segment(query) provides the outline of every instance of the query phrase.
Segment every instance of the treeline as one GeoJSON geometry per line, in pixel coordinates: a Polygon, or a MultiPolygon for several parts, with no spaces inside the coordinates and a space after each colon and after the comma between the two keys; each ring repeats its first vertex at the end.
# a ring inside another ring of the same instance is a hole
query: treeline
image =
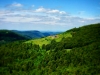
{"type": "MultiPolygon", "coordinates": [[[[69,32],[70,31],[72,35],[72,38],[62,38],[62,41],[61,42],[57,42],[54,40],[52,40],[50,44],[44,45],[43,44],[42,49],[46,49],[46,51],[50,51],[48,55],[46,57],[42,63],[41,67],[43,65],[47,65],[43,67],[46,69],[43,71],[47,70],[48,71],[46,75],[50,74],[52,71],[55,75],[57,72],[57,75],[68,75],[66,74],[70,75],[74,75],[72,74],[79,75],[98,75],[100,72],[99,73],[100,66],[99,61],[100,63],[100,55],[99,57],[100,51],[100,31],[99,33],[100,28],[100,24],[95,24],[91,25],[85,26],[79,28],[75,28],[71,30],[67,31],[69,32]],[[46,64],[43,63],[44,61],[46,64]],[[70,70],[70,71],[68,70],[69,68],[70,70]],[[73,69],[74,67],[74,71],[73,69]]],[[[65,33],[67,33],[66,31],[65,33]]]]}
{"type": "Polygon", "coordinates": [[[60,42],[56,42],[55,40],[52,40],[50,44],[44,45],[42,46],[43,50],[45,47],[46,50],[55,49],[56,49],[56,48],[61,50],[62,49],[71,49],[77,47],[81,47],[86,46],[92,43],[100,41],[100,31],[99,33],[100,28],[100,24],[91,24],[93,25],[84,26],[79,28],[75,28],[70,30],[64,33],[71,32],[72,36],[72,39],[71,37],[65,38],[64,36],[60,42]]]}
{"type": "Polygon", "coordinates": [[[75,28],[70,30],[64,33],[71,32],[72,36],[73,37],[67,38],[63,37],[61,41],[60,42],[56,42],[55,39],[52,40],[50,44],[45,45],[44,43],[41,48],[40,46],[32,43],[26,43],[23,41],[17,41],[12,43],[6,44],[0,46],[0,75],[37,75],[99,75],[100,73],[100,38],[100,31],[99,33],[100,28],[100,24],[95,24],[91,25],[85,26],[79,28],[75,28]]]}
{"type": "Polygon", "coordinates": [[[31,69],[34,69],[34,61],[39,54],[38,51],[40,49],[39,45],[35,45],[34,43],[34,45],[31,43],[24,43],[24,41],[15,41],[17,42],[8,43],[10,44],[5,44],[0,46],[0,75],[7,75],[5,74],[9,75],[14,74],[19,75],[17,74],[23,75],[21,74],[25,75],[23,71],[27,72],[31,69]],[[18,73],[21,72],[23,73],[18,73]]]}
{"type": "Polygon", "coordinates": [[[25,37],[12,31],[8,30],[0,30],[0,45],[3,44],[15,41],[22,40],[27,40],[29,39],[25,37]]]}
{"type": "Polygon", "coordinates": [[[100,72],[99,73],[100,67],[100,54],[99,56],[100,52],[100,41],[94,43],[92,43],[88,45],[82,47],[78,47],[70,49],[66,49],[58,50],[60,49],[56,50],[56,49],[49,52],[48,54],[41,63],[40,65],[42,66],[38,69],[41,70],[45,73],[45,75],[51,74],[51,75],[55,74],[60,75],[74,75],[72,74],[77,75],[98,75],[100,72]],[[44,67],[44,71],[43,69],[44,67]]]}

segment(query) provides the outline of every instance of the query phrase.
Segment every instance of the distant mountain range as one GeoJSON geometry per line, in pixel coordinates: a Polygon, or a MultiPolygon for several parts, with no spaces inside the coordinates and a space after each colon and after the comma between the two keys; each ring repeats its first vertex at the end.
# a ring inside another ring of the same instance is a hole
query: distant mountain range
{"type": "Polygon", "coordinates": [[[26,40],[33,39],[40,38],[48,36],[53,35],[60,33],[61,32],[41,32],[36,30],[30,31],[25,31],[11,30],[0,30],[0,44],[8,43],[11,42],[21,40],[26,40]]]}
{"type": "Polygon", "coordinates": [[[28,38],[29,39],[34,39],[44,37],[57,34],[62,33],[60,32],[56,32],[44,31],[45,32],[35,30],[31,31],[24,31],[12,30],[12,31],[24,36],[28,38]]]}

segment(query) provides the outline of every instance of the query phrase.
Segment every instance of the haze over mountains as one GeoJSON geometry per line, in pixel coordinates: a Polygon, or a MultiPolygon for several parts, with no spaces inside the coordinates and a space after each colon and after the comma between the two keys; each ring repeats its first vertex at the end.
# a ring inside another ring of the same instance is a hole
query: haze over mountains
{"type": "Polygon", "coordinates": [[[32,39],[44,37],[57,34],[62,32],[56,32],[50,31],[52,32],[48,31],[41,31],[35,30],[31,31],[33,30],[29,31],[23,31],[13,30],[13,31],[26,37],[30,39],[32,39]]]}
{"type": "Polygon", "coordinates": [[[54,35],[62,32],[41,32],[36,30],[30,31],[25,31],[11,30],[0,30],[0,44],[1,44],[14,41],[23,40],[35,39],[42,38],[48,36],[54,35]]]}

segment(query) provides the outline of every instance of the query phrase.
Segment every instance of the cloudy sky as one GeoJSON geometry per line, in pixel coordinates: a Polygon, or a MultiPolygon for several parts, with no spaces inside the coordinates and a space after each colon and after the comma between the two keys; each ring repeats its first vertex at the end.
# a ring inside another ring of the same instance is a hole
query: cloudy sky
{"type": "Polygon", "coordinates": [[[0,29],[18,30],[32,30],[49,31],[65,31],[71,28],[78,27],[89,24],[96,23],[100,23],[100,0],[0,0],[0,29]]]}

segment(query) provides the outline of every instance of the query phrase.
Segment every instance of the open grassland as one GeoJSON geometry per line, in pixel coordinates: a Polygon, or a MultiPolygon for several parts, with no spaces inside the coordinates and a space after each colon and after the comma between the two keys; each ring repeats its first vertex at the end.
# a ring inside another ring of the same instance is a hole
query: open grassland
{"type": "Polygon", "coordinates": [[[41,47],[44,43],[46,45],[50,43],[53,39],[57,42],[60,42],[63,38],[72,37],[71,33],[69,32],[70,33],[63,32],[65,33],[57,34],[59,35],[50,36],[38,39],[30,40],[25,43],[30,43],[39,45],[41,47]]]}

